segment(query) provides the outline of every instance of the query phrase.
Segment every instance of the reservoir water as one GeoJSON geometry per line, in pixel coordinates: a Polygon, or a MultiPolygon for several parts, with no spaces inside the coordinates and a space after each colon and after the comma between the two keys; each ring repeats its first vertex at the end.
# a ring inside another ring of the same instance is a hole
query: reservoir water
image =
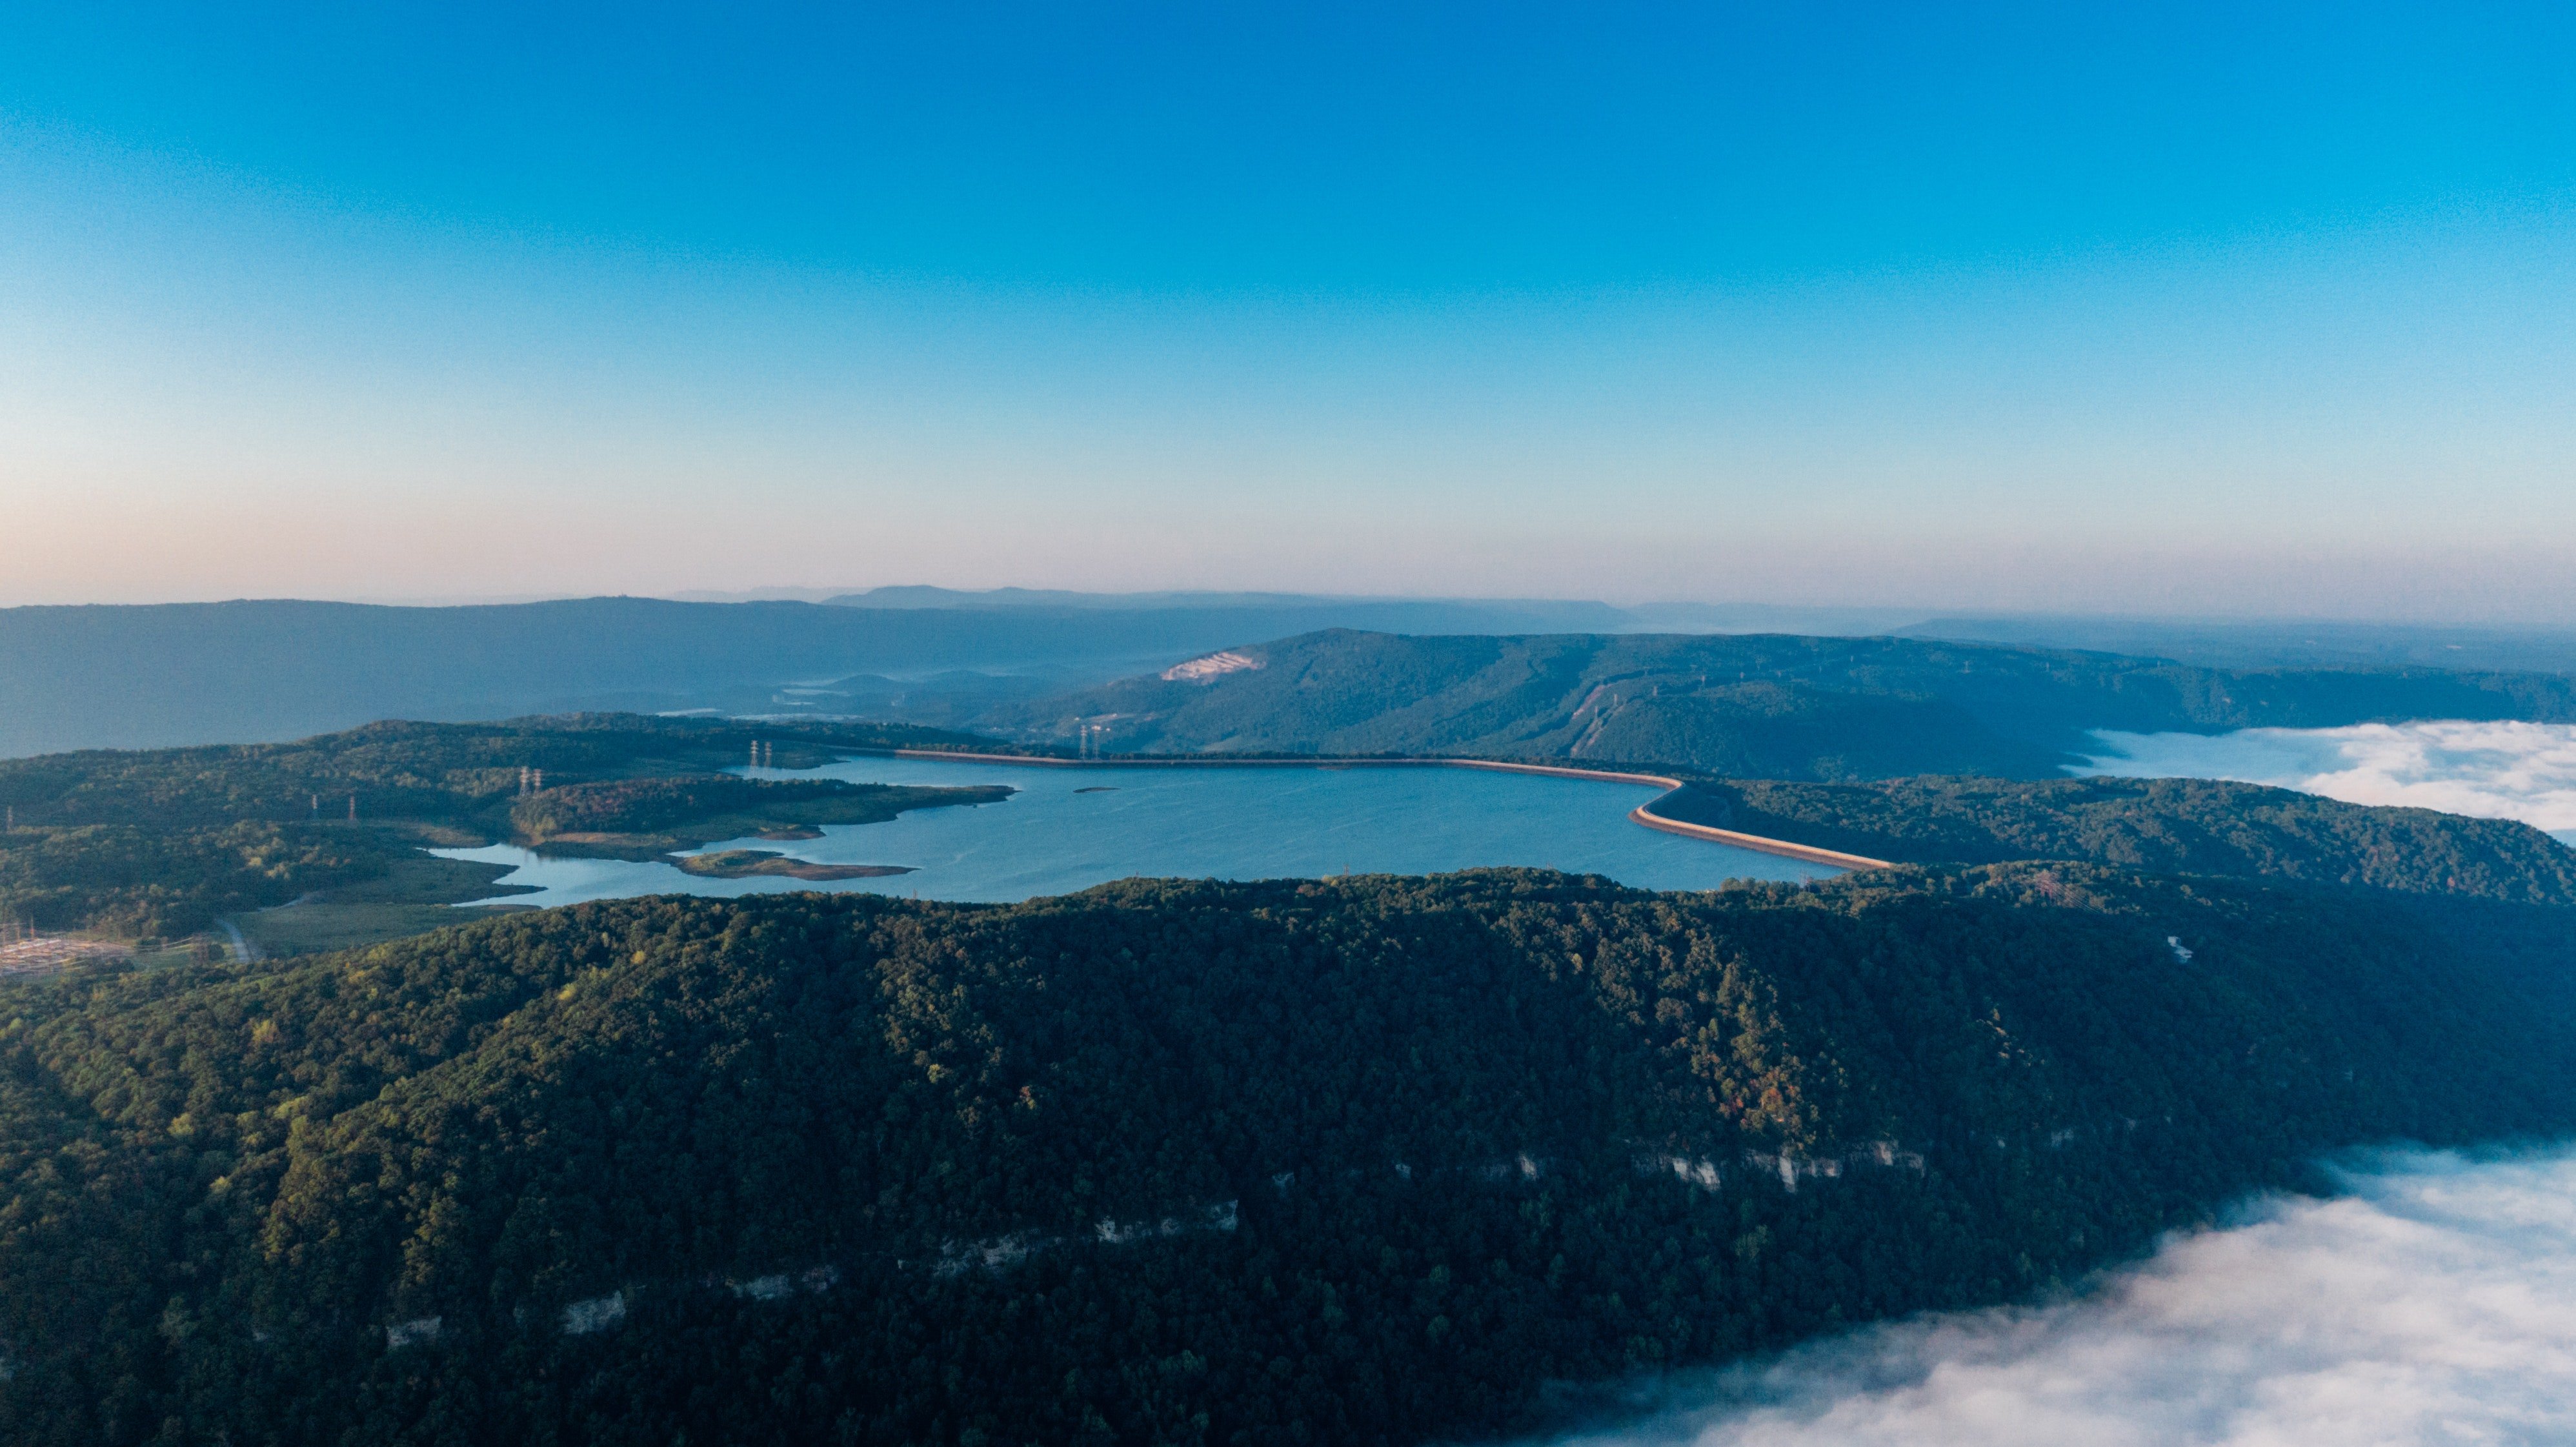
{"type": "Polygon", "coordinates": [[[822,864],[906,866],[914,873],[818,883],[778,877],[700,878],[666,863],[547,858],[514,846],[436,850],[441,856],[517,865],[500,884],[536,887],[505,902],[542,906],[655,893],[726,895],[808,889],[853,890],[953,901],[1018,901],[1134,876],[1251,879],[1358,873],[1430,873],[1489,866],[1537,866],[1604,875],[1635,888],[1709,890],[1729,878],[1801,880],[1838,873],[1827,867],[1651,831],[1625,817],[1660,791],[1649,786],[1438,767],[1062,767],[863,757],[808,771],[736,771],[767,778],[830,778],[889,784],[1008,784],[1019,791],[1001,804],[915,810],[887,823],[827,827],[818,840],[721,840],[703,849],[758,848],[822,864]]]}

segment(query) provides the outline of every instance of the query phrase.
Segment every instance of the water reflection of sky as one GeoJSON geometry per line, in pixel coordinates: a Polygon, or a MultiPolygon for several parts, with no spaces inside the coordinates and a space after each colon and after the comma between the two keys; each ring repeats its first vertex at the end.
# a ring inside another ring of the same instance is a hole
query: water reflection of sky
{"type": "Polygon", "coordinates": [[[545,906],[648,893],[725,895],[810,889],[855,890],[947,900],[1006,901],[1070,892],[1115,879],[1137,876],[1248,879],[1355,873],[1435,873],[1482,866],[1548,866],[1660,890],[1707,889],[1730,877],[1793,880],[1834,874],[1824,867],[1647,830],[1625,816],[1657,792],[1651,787],[1448,768],[1292,768],[1052,767],[861,757],[809,772],[753,771],[753,776],[910,784],[1008,783],[1020,791],[1002,804],[917,810],[887,823],[827,827],[819,840],[733,840],[705,848],[756,847],[819,863],[912,866],[914,874],[818,883],[771,876],[736,880],[695,878],[666,863],[544,858],[511,846],[434,851],[442,856],[517,865],[503,883],[540,888],[509,901],[545,906]]]}

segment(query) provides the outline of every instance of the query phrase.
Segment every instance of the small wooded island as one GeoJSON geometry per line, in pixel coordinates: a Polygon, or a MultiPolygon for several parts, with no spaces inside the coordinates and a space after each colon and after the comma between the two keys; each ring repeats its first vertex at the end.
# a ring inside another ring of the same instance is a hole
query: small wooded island
{"type": "Polygon", "coordinates": [[[516,801],[508,813],[516,841],[548,854],[655,861],[713,840],[753,836],[783,839],[820,837],[819,826],[881,823],[911,809],[997,802],[1012,794],[1007,786],[926,787],[861,784],[837,780],[756,780],[718,774],[665,776],[572,785],[538,791],[516,801]]]}
{"type": "Polygon", "coordinates": [[[815,882],[894,876],[915,872],[907,866],[826,864],[796,859],[769,850],[733,849],[678,857],[673,862],[686,874],[715,878],[786,877],[815,882]]]}

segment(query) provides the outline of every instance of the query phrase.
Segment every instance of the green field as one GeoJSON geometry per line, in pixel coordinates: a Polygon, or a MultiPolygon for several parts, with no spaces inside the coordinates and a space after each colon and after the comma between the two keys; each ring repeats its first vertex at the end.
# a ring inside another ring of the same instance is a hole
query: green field
{"type": "Polygon", "coordinates": [[[236,918],[234,922],[264,954],[274,957],[316,954],[374,944],[484,918],[526,906],[461,907],[446,905],[377,903],[369,904],[306,903],[272,909],[236,918]]]}

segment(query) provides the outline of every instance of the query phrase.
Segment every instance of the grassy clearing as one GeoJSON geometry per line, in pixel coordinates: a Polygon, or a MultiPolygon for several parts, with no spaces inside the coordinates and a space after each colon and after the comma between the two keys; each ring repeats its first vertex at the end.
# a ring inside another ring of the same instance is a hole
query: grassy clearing
{"type": "Polygon", "coordinates": [[[510,866],[421,856],[395,861],[382,877],[326,891],[285,906],[235,915],[231,921],[262,951],[272,956],[302,955],[369,945],[468,922],[522,906],[457,907],[456,902],[526,891],[526,886],[499,886],[495,882],[510,866]]]}
{"type": "Polygon", "coordinates": [[[534,892],[531,886],[500,886],[494,882],[509,872],[513,866],[424,856],[399,859],[390,865],[382,877],[328,890],[316,896],[310,903],[340,905],[381,904],[422,904],[443,905],[515,893],[534,892]]]}
{"type": "Polygon", "coordinates": [[[344,903],[310,902],[241,916],[234,923],[265,953],[279,957],[321,953],[382,943],[529,907],[508,905],[467,907],[414,903],[344,903]]]}

